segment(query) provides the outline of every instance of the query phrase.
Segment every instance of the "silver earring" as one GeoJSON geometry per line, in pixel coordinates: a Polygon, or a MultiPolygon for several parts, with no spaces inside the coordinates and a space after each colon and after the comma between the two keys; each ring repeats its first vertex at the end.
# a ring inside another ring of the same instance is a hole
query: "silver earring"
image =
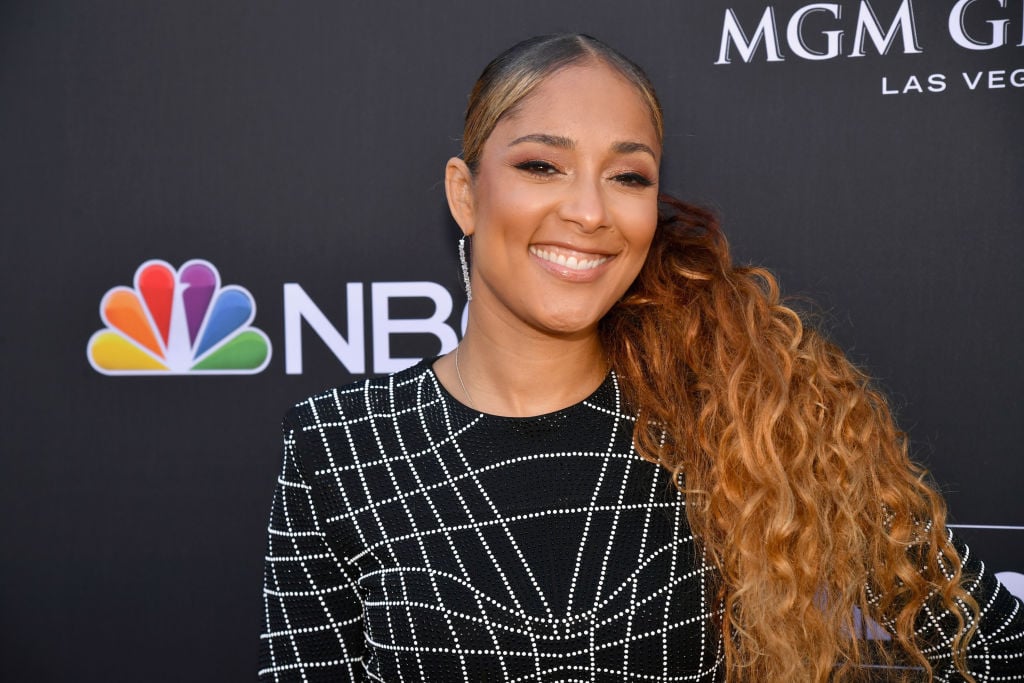
{"type": "Polygon", "coordinates": [[[461,269],[462,278],[468,302],[472,300],[472,290],[471,286],[469,268],[466,252],[467,235],[463,235],[459,240],[458,247],[461,269]]]}

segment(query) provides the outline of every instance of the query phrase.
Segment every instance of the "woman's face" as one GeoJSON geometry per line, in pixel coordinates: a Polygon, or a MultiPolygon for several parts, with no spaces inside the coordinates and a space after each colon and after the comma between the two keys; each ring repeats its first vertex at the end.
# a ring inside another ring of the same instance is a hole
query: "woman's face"
{"type": "Polygon", "coordinates": [[[603,63],[566,67],[547,78],[532,94],[498,123],[483,147],[476,176],[460,183],[458,160],[449,163],[448,190],[453,212],[465,233],[472,234],[472,276],[474,313],[501,319],[514,326],[526,326],[546,334],[577,336],[596,333],[597,323],[633,282],[645,259],[656,227],[659,165],[661,150],[650,112],[634,86],[603,63]]]}

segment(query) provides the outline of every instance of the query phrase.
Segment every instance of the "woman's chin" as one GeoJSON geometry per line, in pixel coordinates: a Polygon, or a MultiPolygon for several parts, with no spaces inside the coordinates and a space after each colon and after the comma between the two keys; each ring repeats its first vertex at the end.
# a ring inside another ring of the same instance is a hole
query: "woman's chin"
{"type": "Polygon", "coordinates": [[[575,311],[573,312],[561,312],[555,315],[540,317],[533,322],[535,328],[552,336],[568,338],[580,338],[597,334],[598,324],[601,316],[592,311],[575,311]]]}

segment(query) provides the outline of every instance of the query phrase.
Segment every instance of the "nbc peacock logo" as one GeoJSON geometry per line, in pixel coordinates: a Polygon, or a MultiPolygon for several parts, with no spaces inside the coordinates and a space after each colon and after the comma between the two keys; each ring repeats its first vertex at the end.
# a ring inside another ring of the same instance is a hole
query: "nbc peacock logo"
{"type": "Polygon", "coordinates": [[[145,261],[135,272],[133,287],[118,286],[107,291],[100,302],[100,316],[106,328],[95,332],[88,342],[87,353],[90,364],[98,372],[109,375],[220,374],[257,374],[266,367],[271,357],[271,344],[266,334],[251,325],[256,313],[255,301],[247,289],[236,285],[221,286],[220,274],[210,261],[195,259],[186,262],[177,270],[163,260],[145,261]]]}

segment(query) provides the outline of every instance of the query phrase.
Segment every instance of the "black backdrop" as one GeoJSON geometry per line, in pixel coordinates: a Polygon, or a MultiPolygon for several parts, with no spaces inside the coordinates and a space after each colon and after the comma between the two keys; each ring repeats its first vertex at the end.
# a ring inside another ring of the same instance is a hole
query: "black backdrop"
{"type": "Polygon", "coordinates": [[[795,22],[806,47],[788,41],[787,24],[806,2],[773,2],[774,24],[746,60],[740,45],[729,43],[730,64],[719,63],[724,25],[731,15],[750,40],[768,5],[744,0],[717,3],[588,1],[491,3],[443,0],[428,3],[310,2],[5,2],[0,5],[0,225],[3,231],[2,365],[3,421],[0,472],[0,679],[47,681],[231,681],[255,678],[265,524],[279,460],[279,418],[286,407],[312,392],[388,366],[387,357],[422,357],[441,351],[439,337],[424,332],[383,336],[388,319],[429,318],[436,300],[455,304],[447,325],[456,330],[463,303],[457,278],[454,225],[447,216],[440,181],[446,158],[457,152],[465,96],[480,69],[495,52],[528,35],[559,30],[591,32],[646,66],[668,112],[663,189],[719,210],[738,259],[770,266],[788,293],[815,301],[820,323],[889,393],[915,451],[944,489],[961,534],[1010,584],[1024,573],[1024,502],[1021,490],[1022,275],[1024,191],[1024,20],[1021,3],[904,0],[842,1],[795,22]],[[91,334],[105,327],[97,311],[107,290],[131,283],[136,267],[153,258],[178,266],[195,257],[214,264],[223,284],[247,287],[274,353],[258,374],[107,376],[92,369],[86,351],[91,334]],[[884,50],[866,38],[863,57],[851,57],[864,4],[877,15],[883,34],[901,9],[914,17],[884,50]],[[833,30],[845,31],[834,59],[802,59],[802,50],[825,52],[833,30]],[[341,362],[325,341],[326,320],[349,345],[341,362]],[[777,36],[781,62],[766,59],[777,36]]]}

